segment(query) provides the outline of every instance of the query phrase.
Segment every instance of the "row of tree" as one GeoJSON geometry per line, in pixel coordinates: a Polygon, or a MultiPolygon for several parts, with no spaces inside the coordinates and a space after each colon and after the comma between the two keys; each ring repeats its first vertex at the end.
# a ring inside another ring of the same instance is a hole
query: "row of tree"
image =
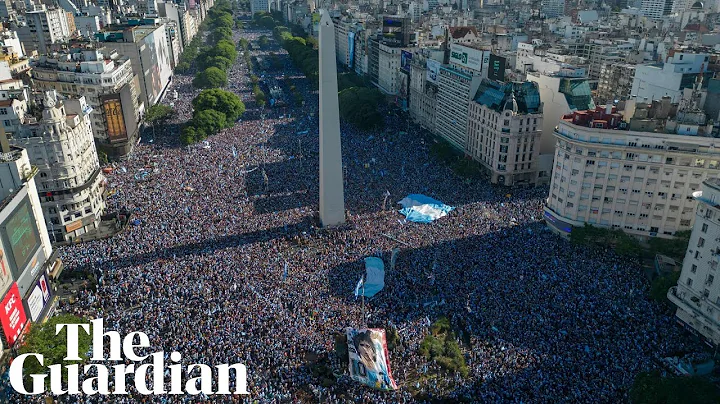
{"type": "Polygon", "coordinates": [[[227,1],[223,1],[211,9],[208,13],[207,21],[212,30],[207,37],[207,46],[198,52],[197,59],[199,73],[198,73],[193,81],[194,86],[200,88],[217,88],[227,86],[227,71],[233,64],[237,57],[237,52],[233,39],[233,29],[236,25],[232,15],[232,9],[227,1]]]}
{"type": "Polygon", "coordinates": [[[193,119],[182,129],[180,137],[182,143],[187,145],[201,141],[223,129],[231,127],[242,116],[245,111],[245,106],[238,96],[233,93],[219,89],[204,90],[192,101],[193,109],[193,119]]]}

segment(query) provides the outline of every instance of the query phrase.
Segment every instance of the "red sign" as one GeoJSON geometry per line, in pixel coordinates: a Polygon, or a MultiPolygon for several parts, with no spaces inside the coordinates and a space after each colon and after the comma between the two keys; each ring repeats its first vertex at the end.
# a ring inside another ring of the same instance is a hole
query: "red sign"
{"type": "Polygon", "coordinates": [[[26,322],[26,315],[23,308],[22,301],[17,284],[13,282],[13,284],[5,296],[0,304],[0,322],[9,345],[12,346],[21,335],[23,327],[26,322]]]}

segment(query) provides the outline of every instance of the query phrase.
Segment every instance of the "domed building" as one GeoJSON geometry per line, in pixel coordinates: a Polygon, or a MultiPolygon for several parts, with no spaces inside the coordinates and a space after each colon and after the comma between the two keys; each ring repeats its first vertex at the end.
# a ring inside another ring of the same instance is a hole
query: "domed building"
{"type": "Polygon", "coordinates": [[[42,208],[51,241],[55,242],[70,241],[98,227],[105,207],[103,192],[105,178],[101,171],[92,131],[90,117],[92,110],[83,97],[73,100],[60,100],[55,91],[47,91],[44,95],[42,120],[30,119],[12,139],[11,143],[27,149],[31,165],[38,167],[39,172],[35,178],[42,208]]]}

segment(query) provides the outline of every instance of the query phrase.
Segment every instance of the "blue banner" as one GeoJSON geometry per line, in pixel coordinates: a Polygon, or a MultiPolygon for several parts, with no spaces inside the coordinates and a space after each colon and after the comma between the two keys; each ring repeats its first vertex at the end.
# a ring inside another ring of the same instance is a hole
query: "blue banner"
{"type": "Polygon", "coordinates": [[[354,64],[354,55],[355,33],[353,32],[348,32],[348,43],[349,55],[348,66],[349,68],[353,68],[354,64]]]}

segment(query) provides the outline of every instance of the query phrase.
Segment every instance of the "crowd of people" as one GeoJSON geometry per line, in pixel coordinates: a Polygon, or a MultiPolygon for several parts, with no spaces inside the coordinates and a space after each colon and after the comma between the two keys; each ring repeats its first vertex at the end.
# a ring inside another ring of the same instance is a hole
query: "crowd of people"
{"type": "MultiPolygon", "coordinates": [[[[176,128],[192,116],[191,100],[197,95],[189,76],[175,75],[169,93],[176,89],[175,115],[165,128],[157,127],[155,138],[142,140],[127,161],[117,163],[107,186],[116,192],[108,201],[109,211],[127,208],[133,212],[132,224],[113,238],[64,247],[60,255],[68,271],[90,269],[102,275],[96,292],[84,290],[75,304],[64,304],[60,309],[90,318],[104,317],[105,327],[126,334],[137,330],[149,334],[152,347],[146,351],[179,351],[185,363],[244,363],[247,367],[249,396],[172,396],[127,398],[94,396],[56,397],[57,402],[246,402],[411,403],[442,399],[475,402],[625,402],[636,373],[654,368],[656,360],[673,352],[697,350],[666,311],[647,298],[648,286],[636,264],[603,249],[578,248],[546,229],[541,216],[547,188],[519,189],[496,188],[481,181],[466,181],[434,158],[421,131],[388,106],[385,129],[370,133],[341,125],[347,224],[329,231],[318,225],[318,95],[296,69],[255,73],[290,77],[306,104],[260,109],[253,103],[247,66],[240,56],[228,73],[228,90],[240,94],[248,110],[236,125],[192,146],[180,146],[176,128]],[[310,368],[321,357],[336,365],[333,334],[365,325],[397,328],[400,341],[389,356],[398,391],[378,392],[350,380],[345,369],[334,369],[339,376],[333,385],[322,387],[310,368]],[[420,355],[418,347],[429,331],[428,324],[441,316],[448,316],[460,342],[470,371],[467,377],[447,373],[420,355]],[[394,204],[410,193],[422,193],[457,207],[447,216],[429,224],[407,223],[394,204]],[[363,258],[380,255],[386,263],[385,288],[362,306],[352,293],[364,271],[363,258]],[[388,267],[391,250],[400,249],[395,268],[388,267]],[[146,177],[136,178],[139,170],[151,171],[146,177]]],[[[252,41],[269,32],[245,30],[237,33],[252,41]]],[[[277,47],[272,51],[284,59],[288,55],[277,47]]]]}

